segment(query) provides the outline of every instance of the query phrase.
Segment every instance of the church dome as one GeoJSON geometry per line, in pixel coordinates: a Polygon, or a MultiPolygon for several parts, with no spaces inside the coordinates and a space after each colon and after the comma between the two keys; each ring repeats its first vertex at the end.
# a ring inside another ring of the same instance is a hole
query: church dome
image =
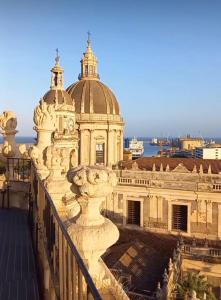
{"type": "Polygon", "coordinates": [[[70,95],[64,90],[50,90],[43,96],[43,100],[48,104],[56,104],[54,103],[60,104],[73,105],[73,101],[70,95]]]}
{"type": "Polygon", "coordinates": [[[85,113],[106,114],[120,115],[119,109],[119,106],[115,96],[111,90],[104,84],[98,80],[88,79],[81,79],[81,80],[73,84],[67,88],[67,91],[71,97],[75,102],[75,109],[76,113],[85,113]]]}
{"type": "Polygon", "coordinates": [[[119,106],[115,96],[111,90],[104,84],[99,80],[99,76],[97,70],[98,61],[95,55],[92,50],[90,36],[88,36],[87,44],[87,48],[81,60],[81,73],[79,76],[79,81],[75,83],[68,87],[66,91],[68,92],[72,99],[75,103],[75,111],[79,114],[83,113],[90,114],[101,114],[120,115],[119,106]]]}

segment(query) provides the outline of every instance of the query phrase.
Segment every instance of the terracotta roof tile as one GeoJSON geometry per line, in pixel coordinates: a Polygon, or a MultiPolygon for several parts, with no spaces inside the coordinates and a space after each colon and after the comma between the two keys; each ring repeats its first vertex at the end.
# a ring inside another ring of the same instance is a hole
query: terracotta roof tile
{"type": "MultiPolygon", "coordinates": [[[[213,174],[219,174],[220,171],[221,173],[221,160],[196,159],[190,158],[176,158],[156,157],[144,157],[137,159],[136,162],[138,165],[139,169],[144,169],[148,171],[152,171],[153,166],[155,163],[156,171],[160,171],[160,167],[162,163],[164,172],[168,164],[170,168],[170,171],[174,170],[179,164],[183,164],[186,168],[188,171],[192,172],[194,168],[195,165],[198,173],[200,169],[200,165],[202,165],[204,173],[207,173],[208,171],[209,166],[211,166],[211,170],[213,174]]],[[[124,162],[123,165],[124,168],[131,169],[134,162],[135,161],[130,161],[128,162],[124,162]]]]}

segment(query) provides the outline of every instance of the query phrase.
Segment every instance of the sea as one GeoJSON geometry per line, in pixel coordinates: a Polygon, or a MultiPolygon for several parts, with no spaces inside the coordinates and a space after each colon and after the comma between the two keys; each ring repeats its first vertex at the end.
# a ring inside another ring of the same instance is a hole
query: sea
{"type": "MultiPolygon", "coordinates": [[[[136,138],[139,140],[143,140],[144,142],[144,156],[149,157],[155,156],[158,152],[160,150],[160,146],[154,146],[150,145],[151,139],[153,138],[145,138],[141,137],[143,138],[136,138]]],[[[17,136],[16,138],[16,142],[19,144],[33,144],[36,142],[35,137],[21,136],[17,136]]],[[[208,137],[210,138],[205,138],[206,141],[214,140],[215,142],[221,144],[221,138],[214,138],[208,137]]],[[[0,144],[4,143],[3,142],[3,138],[1,136],[0,138],[0,144]]],[[[167,149],[167,147],[163,147],[166,149],[167,149]]]]}

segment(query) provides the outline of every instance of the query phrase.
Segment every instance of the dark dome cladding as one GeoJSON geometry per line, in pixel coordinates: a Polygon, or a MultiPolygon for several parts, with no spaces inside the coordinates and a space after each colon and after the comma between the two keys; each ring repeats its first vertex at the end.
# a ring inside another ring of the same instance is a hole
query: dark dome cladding
{"type": "Polygon", "coordinates": [[[43,96],[43,100],[48,104],[56,104],[54,103],[62,104],[73,105],[73,101],[69,94],[64,90],[50,90],[43,96]]]}
{"type": "Polygon", "coordinates": [[[75,103],[75,109],[77,113],[85,113],[106,114],[110,114],[119,115],[120,113],[119,109],[119,105],[113,93],[106,85],[101,82],[97,80],[91,80],[85,79],[87,80],[81,80],[73,84],[67,88],[67,91],[75,103]],[[81,110],[81,107],[84,107],[84,111],[81,110]]]}

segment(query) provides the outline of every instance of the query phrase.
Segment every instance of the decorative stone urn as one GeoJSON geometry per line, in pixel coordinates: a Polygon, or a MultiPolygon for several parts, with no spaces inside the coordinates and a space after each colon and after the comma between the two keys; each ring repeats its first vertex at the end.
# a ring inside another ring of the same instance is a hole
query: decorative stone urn
{"type": "Polygon", "coordinates": [[[39,104],[35,109],[34,113],[34,117],[33,119],[36,126],[33,128],[36,130],[37,134],[37,144],[29,149],[29,154],[35,163],[36,166],[39,174],[43,180],[49,173],[44,161],[45,159],[45,151],[46,147],[50,146],[52,142],[52,133],[54,132],[55,128],[55,124],[56,118],[55,109],[54,105],[48,105],[45,101],[44,103],[43,98],[39,103],[39,104]]]}
{"type": "Polygon", "coordinates": [[[0,126],[2,130],[1,132],[3,136],[4,140],[3,144],[2,153],[5,157],[11,157],[18,156],[18,148],[16,144],[15,137],[15,136],[18,131],[16,130],[17,124],[17,119],[14,113],[10,111],[5,111],[0,117],[0,126]]]}
{"type": "Polygon", "coordinates": [[[72,183],[71,190],[76,196],[76,200],[79,202],[81,209],[80,213],[76,220],[76,223],[72,223],[68,229],[70,236],[80,252],[88,267],[89,271],[93,278],[97,283],[101,282],[105,274],[105,271],[99,261],[100,256],[112,245],[119,239],[119,232],[116,226],[108,219],[102,216],[100,212],[100,208],[101,204],[109,194],[111,194],[113,190],[113,186],[117,185],[117,179],[115,173],[103,167],[95,166],[81,166],[73,169],[68,172],[68,180],[72,183]]]}

